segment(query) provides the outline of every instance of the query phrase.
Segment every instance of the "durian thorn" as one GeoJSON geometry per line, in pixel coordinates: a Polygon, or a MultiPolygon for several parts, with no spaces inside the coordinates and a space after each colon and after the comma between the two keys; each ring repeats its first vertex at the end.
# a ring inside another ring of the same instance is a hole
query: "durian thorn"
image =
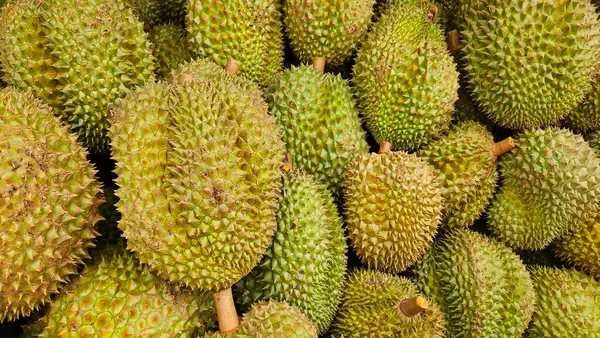
{"type": "Polygon", "coordinates": [[[461,49],[460,42],[459,34],[458,30],[453,30],[448,33],[447,42],[449,50],[453,53],[457,52],[461,49]]]}
{"type": "Polygon", "coordinates": [[[241,65],[242,64],[232,58],[229,58],[224,68],[226,72],[227,72],[230,74],[235,76],[239,72],[241,65]]]}
{"type": "Polygon", "coordinates": [[[291,159],[291,155],[288,151],[287,153],[286,151],[285,156],[283,167],[282,167],[285,172],[289,172],[293,170],[293,164],[291,159]]]}
{"type": "Polygon", "coordinates": [[[231,288],[228,288],[217,292],[213,295],[215,302],[220,332],[224,334],[231,333],[235,332],[239,326],[239,319],[236,310],[234,302],[231,288]]]}
{"type": "Polygon", "coordinates": [[[312,62],[312,67],[322,72],[324,72],[325,66],[326,61],[324,57],[320,57],[313,57],[312,62]]]}
{"type": "Polygon", "coordinates": [[[508,138],[494,144],[492,150],[493,154],[497,157],[505,153],[514,149],[515,147],[515,142],[513,138],[512,137],[508,137],[508,138]]]}
{"type": "Polygon", "coordinates": [[[388,141],[383,141],[380,143],[379,154],[383,154],[388,153],[391,151],[391,143],[388,141]]]}
{"type": "Polygon", "coordinates": [[[435,22],[437,18],[438,12],[438,7],[434,5],[431,5],[427,10],[427,17],[431,22],[435,22]]]}
{"type": "Polygon", "coordinates": [[[416,296],[404,300],[400,302],[399,306],[398,306],[401,312],[408,317],[412,317],[428,309],[429,305],[427,300],[421,296],[416,296]]]}

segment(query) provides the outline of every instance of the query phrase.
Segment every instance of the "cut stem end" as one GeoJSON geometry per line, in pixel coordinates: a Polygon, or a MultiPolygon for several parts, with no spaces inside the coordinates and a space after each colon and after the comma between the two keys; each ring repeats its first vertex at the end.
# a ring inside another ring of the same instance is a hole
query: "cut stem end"
{"type": "Polygon", "coordinates": [[[313,57],[312,62],[312,67],[322,72],[324,72],[326,62],[324,57],[313,57]]]}
{"type": "Polygon", "coordinates": [[[235,76],[239,72],[241,65],[239,62],[232,58],[229,58],[224,68],[226,72],[227,72],[230,74],[235,76]]]}
{"type": "Polygon", "coordinates": [[[228,288],[214,293],[214,297],[219,325],[219,329],[221,333],[231,333],[236,331],[239,326],[239,319],[236,311],[231,288],[228,288]]]}
{"type": "Polygon", "coordinates": [[[459,33],[458,30],[453,30],[448,33],[447,42],[449,50],[453,53],[457,53],[461,48],[460,43],[459,33]]]}
{"type": "Polygon", "coordinates": [[[494,144],[492,150],[493,154],[497,157],[505,153],[514,149],[515,147],[515,142],[513,138],[512,137],[508,137],[508,138],[494,144]]]}
{"type": "Polygon", "coordinates": [[[388,153],[391,151],[391,143],[387,141],[383,141],[380,143],[379,154],[383,154],[388,153]]]}
{"type": "Polygon", "coordinates": [[[408,317],[412,317],[428,309],[429,305],[427,300],[420,296],[416,296],[411,298],[406,299],[400,302],[399,307],[402,313],[408,317]]]}

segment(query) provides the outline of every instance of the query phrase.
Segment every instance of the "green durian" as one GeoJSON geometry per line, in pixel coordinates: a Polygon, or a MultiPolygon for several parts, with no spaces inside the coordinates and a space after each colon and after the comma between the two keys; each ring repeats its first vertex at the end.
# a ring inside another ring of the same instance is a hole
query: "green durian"
{"type": "Polygon", "coordinates": [[[172,24],[154,26],[150,31],[148,36],[153,48],[153,54],[156,60],[156,73],[158,78],[161,79],[168,77],[171,72],[182,64],[192,59],[192,49],[185,31],[179,26],[172,24]]]}
{"type": "Polygon", "coordinates": [[[565,235],[591,216],[600,197],[600,161],[597,154],[580,135],[576,135],[566,129],[550,128],[529,130],[517,136],[515,151],[504,156],[501,162],[502,185],[488,213],[488,226],[495,235],[512,248],[530,250],[542,249],[555,239],[565,235]]]}
{"type": "Polygon", "coordinates": [[[349,337],[432,338],[444,338],[444,319],[442,313],[436,304],[430,304],[425,298],[421,296],[414,284],[406,278],[380,272],[367,270],[356,270],[349,274],[339,312],[333,325],[333,334],[349,337]]]}
{"type": "Polygon", "coordinates": [[[100,185],[95,179],[95,170],[87,160],[85,151],[76,140],[52,113],[51,109],[29,93],[9,87],[0,90],[0,185],[0,287],[0,322],[16,319],[27,316],[47,302],[77,270],[78,266],[88,257],[88,249],[93,247],[93,238],[97,235],[94,224],[101,219],[98,208],[102,202],[100,185]]]}
{"type": "Polygon", "coordinates": [[[483,235],[464,229],[457,229],[438,241],[435,245],[414,268],[417,284],[424,293],[439,305],[444,315],[447,337],[521,337],[532,316],[535,295],[530,277],[524,265],[516,254],[500,243],[483,235]]]}
{"type": "Polygon", "coordinates": [[[8,85],[30,89],[47,104],[51,105],[64,122],[68,123],[72,132],[78,135],[78,140],[94,153],[108,152],[109,140],[106,134],[109,124],[108,119],[110,108],[126,95],[129,90],[153,78],[154,64],[150,44],[147,40],[141,23],[136,19],[131,10],[120,0],[45,0],[41,1],[12,1],[1,9],[0,16],[0,64],[4,73],[3,79],[8,85]]]}
{"type": "Polygon", "coordinates": [[[592,148],[598,152],[599,150],[600,152],[600,132],[595,132],[587,136],[587,139],[589,144],[592,148]]]}
{"type": "Polygon", "coordinates": [[[284,302],[271,302],[261,302],[255,303],[250,311],[243,316],[243,321],[236,331],[232,333],[210,333],[204,336],[206,338],[251,338],[262,337],[267,338],[271,337],[284,338],[317,338],[317,328],[299,309],[284,302]]]}
{"type": "Polygon", "coordinates": [[[600,130],[600,75],[597,74],[594,78],[592,84],[592,89],[574,111],[565,118],[566,125],[578,132],[591,132],[600,130]]]}
{"type": "Polygon", "coordinates": [[[168,23],[172,23],[182,27],[185,25],[186,9],[187,0],[161,0],[162,4],[161,8],[164,21],[168,23]]]}
{"type": "Polygon", "coordinates": [[[591,88],[590,82],[600,59],[600,24],[590,0],[562,0],[550,1],[528,0],[471,0],[460,2],[458,22],[462,40],[466,74],[475,99],[491,120],[503,127],[514,129],[534,128],[549,125],[571,113],[591,88]]]}
{"type": "Polygon", "coordinates": [[[310,63],[314,57],[324,57],[327,63],[333,66],[338,66],[351,56],[356,47],[364,38],[370,25],[375,0],[284,0],[283,6],[285,29],[294,53],[298,56],[301,62],[310,63]]]}
{"type": "Polygon", "coordinates": [[[390,141],[393,149],[412,150],[426,144],[447,127],[452,119],[453,106],[458,97],[458,73],[452,59],[447,50],[443,33],[435,21],[437,7],[431,3],[395,1],[389,4],[382,16],[375,24],[358,53],[353,71],[354,75],[353,80],[359,105],[368,127],[377,142],[390,141]]]}
{"type": "Polygon", "coordinates": [[[381,145],[380,154],[367,154],[356,157],[348,166],[344,181],[344,195],[346,220],[348,235],[357,254],[367,266],[380,270],[395,273],[403,271],[419,259],[432,243],[442,216],[443,202],[441,185],[436,170],[424,160],[413,154],[389,151],[389,143],[385,142],[381,145]]]}
{"type": "Polygon", "coordinates": [[[255,82],[262,86],[266,85],[283,67],[283,40],[281,23],[280,2],[275,0],[254,0],[250,1],[240,0],[187,0],[187,11],[186,24],[195,54],[203,58],[208,58],[223,67],[230,57],[241,63],[239,75],[255,82]]]}
{"type": "Polygon", "coordinates": [[[124,0],[125,5],[129,5],[133,12],[144,25],[145,30],[149,31],[150,30],[157,25],[161,24],[163,21],[162,14],[162,4],[163,0],[124,0]]]}
{"type": "Polygon", "coordinates": [[[342,222],[333,199],[325,186],[319,183],[311,176],[296,170],[285,176],[279,206],[277,226],[273,241],[262,262],[237,285],[237,301],[245,308],[249,308],[254,301],[271,299],[283,301],[297,307],[316,325],[320,334],[324,334],[333,320],[341,297],[346,269],[346,256],[347,246],[342,227],[342,222]]]}
{"type": "Polygon", "coordinates": [[[530,326],[524,337],[537,338],[535,337],[559,337],[563,338],[588,337],[600,337],[600,283],[589,276],[571,269],[562,269],[534,266],[530,270],[536,294],[536,301],[535,311],[530,326]]]}
{"type": "Polygon", "coordinates": [[[338,76],[324,73],[310,66],[291,67],[275,78],[265,90],[265,97],[270,107],[270,114],[276,117],[282,129],[283,138],[293,166],[313,175],[327,185],[337,199],[341,198],[341,187],[344,173],[349,161],[358,155],[368,153],[365,131],[362,129],[358,111],[355,107],[355,101],[347,81],[338,76]]]}
{"type": "Polygon", "coordinates": [[[600,280],[600,212],[596,211],[589,219],[585,221],[584,225],[563,237],[556,242],[555,250],[558,256],[563,260],[581,269],[591,275],[600,280]]]}

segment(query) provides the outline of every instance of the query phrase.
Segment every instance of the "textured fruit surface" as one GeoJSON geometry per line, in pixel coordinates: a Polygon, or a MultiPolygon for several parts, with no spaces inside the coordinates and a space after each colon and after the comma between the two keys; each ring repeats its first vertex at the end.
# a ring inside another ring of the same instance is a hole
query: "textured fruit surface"
{"type": "Polygon", "coordinates": [[[359,156],[349,164],[344,183],[344,194],[348,234],[354,248],[362,260],[369,266],[375,269],[397,273],[404,270],[420,258],[431,244],[440,222],[443,206],[441,185],[434,168],[418,157],[401,152],[389,152],[384,154],[370,154],[359,156]]]}
{"type": "Polygon", "coordinates": [[[333,332],[338,335],[342,335],[346,337],[365,337],[440,338],[444,337],[444,322],[443,315],[437,305],[430,303],[428,309],[412,317],[407,317],[399,307],[402,301],[420,295],[414,284],[404,277],[398,277],[390,274],[367,270],[357,270],[348,274],[348,279],[340,307],[339,313],[333,326],[333,332]]]}
{"type": "Polygon", "coordinates": [[[581,269],[600,280],[600,213],[596,212],[593,216],[588,219],[582,227],[568,234],[557,241],[555,250],[558,256],[563,260],[581,269]]]}
{"type": "Polygon", "coordinates": [[[163,0],[124,0],[125,4],[129,5],[133,12],[144,25],[144,27],[147,31],[151,29],[162,22],[162,4],[163,0]]]}
{"type": "Polygon", "coordinates": [[[311,320],[317,325],[320,334],[325,334],[336,312],[341,297],[346,269],[346,256],[347,246],[342,227],[342,222],[333,199],[324,185],[317,183],[312,176],[298,172],[293,172],[285,176],[278,214],[277,227],[271,246],[260,264],[237,285],[237,301],[247,308],[256,301],[272,299],[286,302],[297,307],[311,320]]]}
{"type": "Polygon", "coordinates": [[[45,327],[40,337],[189,337],[193,334],[201,334],[213,327],[216,322],[213,298],[211,294],[193,291],[170,284],[152,274],[145,266],[138,263],[131,254],[118,247],[103,250],[101,257],[96,258],[95,262],[84,269],[80,276],[72,281],[52,304],[47,314],[39,321],[45,327]]]}
{"type": "Polygon", "coordinates": [[[452,232],[438,242],[423,258],[414,269],[418,286],[425,294],[439,304],[444,315],[447,337],[520,337],[531,318],[535,296],[529,274],[517,255],[500,243],[483,235],[468,230],[460,229],[452,232]]]}
{"type": "Polygon", "coordinates": [[[475,98],[479,104],[492,120],[503,127],[522,129],[547,125],[565,116],[573,110],[591,88],[590,82],[600,56],[600,25],[590,0],[560,0],[552,1],[530,0],[473,0],[461,2],[463,17],[459,18],[466,73],[475,98]]]}
{"type": "Polygon", "coordinates": [[[266,85],[273,76],[280,71],[283,66],[283,43],[280,7],[279,1],[271,0],[187,0],[187,9],[186,26],[195,51],[201,58],[209,58],[223,67],[230,57],[241,63],[239,75],[252,80],[261,85],[266,85]]]}
{"type": "Polygon", "coordinates": [[[432,21],[438,9],[433,4],[419,5],[397,1],[387,6],[383,15],[374,25],[365,42],[357,54],[353,80],[359,104],[369,129],[378,143],[382,141],[389,141],[394,149],[413,150],[428,142],[448,125],[452,117],[454,103],[457,99],[458,75],[452,59],[447,51],[443,34],[438,25],[432,21]]]}
{"type": "Polygon", "coordinates": [[[418,155],[426,160],[439,172],[441,181],[444,200],[443,224],[449,228],[470,226],[481,214],[492,197],[496,186],[497,177],[496,166],[496,157],[492,151],[494,144],[493,135],[481,125],[475,122],[465,122],[454,127],[448,134],[433,142],[421,150],[418,155]]]}
{"type": "Polygon", "coordinates": [[[51,295],[56,292],[69,277],[77,272],[77,267],[88,255],[87,250],[93,246],[92,240],[96,235],[94,225],[99,220],[98,207],[102,202],[100,195],[100,186],[94,178],[95,171],[86,159],[85,151],[68,131],[52,113],[51,109],[30,94],[8,87],[0,91],[0,248],[0,322],[26,316],[50,300],[51,295]]]}
{"type": "Polygon", "coordinates": [[[600,132],[597,132],[590,134],[587,138],[589,145],[597,151],[597,152],[600,151],[600,132]]]}
{"type": "Polygon", "coordinates": [[[235,283],[256,265],[270,245],[276,222],[276,215],[282,175],[280,167],[283,163],[283,144],[275,118],[267,115],[267,107],[257,87],[248,81],[231,76],[217,66],[203,60],[185,65],[170,85],[163,83],[149,84],[132,92],[113,113],[114,120],[110,131],[114,157],[117,161],[118,207],[123,216],[119,225],[128,241],[128,248],[136,252],[141,261],[169,279],[183,283],[191,287],[211,290],[227,288],[235,283]]]}
{"type": "Polygon", "coordinates": [[[567,338],[584,337],[600,337],[600,283],[589,276],[571,269],[567,270],[535,266],[530,271],[536,293],[536,309],[529,328],[526,337],[563,337],[567,338]]]}
{"type": "Polygon", "coordinates": [[[285,0],[283,5],[285,29],[293,50],[302,62],[310,63],[313,57],[324,57],[327,63],[334,66],[340,65],[350,56],[357,46],[364,38],[370,25],[375,0],[285,0]]]}
{"type": "Polygon", "coordinates": [[[166,78],[171,72],[179,66],[192,58],[192,49],[185,31],[179,26],[172,24],[155,26],[150,32],[148,36],[153,48],[153,54],[156,60],[156,73],[159,79],[166,78]]]}
{"type": "Polygon", "coordinates": [[[249,312],[244,315],[240,326],[235,333],[226,334],[216,333],[205,334],[205,338],[249,338],[262,337],[267,338],[271,337],[284,338],[317,338],[317,331],[316,327],[299,309],[284,302],[259,302],[254,304],[249,312]]]}
{"type": "Polygon", "coordinates": [[[12,1],[2,8],[0,16],[0,62],[6,83],[19,88],[29,88],[46,103],[51,105],[59,116],[70,125],[70,130],[78,135],[78,140],[92,152],[106,152],[110,148],[107,135],[109,108],[124,97],[130,88],[141,85],[153,77],[154,63],[150,45],[146,38],[142,25],[121,0],[46,0],[41,1],[12,1]]]}
{"type": "Polygon", "coordinates": [[[175,24],[182,27],[185,23],[186,9],[187,0],[161,0],[162,6],[163,19],[167,22],[175,24]]]}
{"type": "Polygon", "coordinates": [[[564,129],[547,128],[530,130],[520,134],[516,141],[516,149],[512,152],[504,155],[501,161],[501,169],[503,181],[501,188],[488,213],[488,223],[490,230],[510,247],[519,249],[534,250],[542,249],[555,239],[576,228],[589,218],[595,210],[596,203],[600,198],[600,161],[596,153],[581,136],[564,129]]]}
{"type": "Polygon", "coordinates": [[[344,173],[349,161],[358,155],[368,153],[368,147],[364,130],[362,129],[358,111],[355,107],[355,101],[347,81],[338,76],[323,73],[309,66],[293,67],[283,72],[270,83],[265,92],[265,97],[270,107],[270,113],[276,117],[282,129],[283,138],[293,166],[313,175],[327,185],[338,199],[341,195],[341,187],[344,173]]]}
{"type": "Polygon", "coordinates": [[[588,132],[600,130],[600,76],[596,75],[592,83],[592,89],[574,111],[566,117],[565,121],[568,126],[578,132],[588,132]]]}

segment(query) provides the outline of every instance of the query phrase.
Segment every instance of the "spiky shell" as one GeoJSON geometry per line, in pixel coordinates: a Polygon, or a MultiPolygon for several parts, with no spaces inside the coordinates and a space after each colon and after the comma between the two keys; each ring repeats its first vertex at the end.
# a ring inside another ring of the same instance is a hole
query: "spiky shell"
{"type": "Polygon", "coordinates": [[[124,214],[119,225],[128,241],[128,248],[136,252],[141,261],[169,279],[183,283],[193,288],[218,290],[229,287],[252,270],[269,246],[276,222],[277,205],[281,184],[283,157],[283,145],[275,118],[267,115],[267,106],[255,85],[232,76],[215,65],[209,66],[204,62],[196,62],[185,66],[173,83],[150,84],[131,93],[113,113],[114,120],[110,132],[112,138],[113,155],[117,162],[119,210],[124,214]]]}
{"type": "Polygon", "coordinates": [[[536,293],[536,301],[535,312],[525,337],[535,338],[540,337],[562,337],[566,338],[585,337],[600,337],[600,283],[589,276],[571,269],[562,269],[534,266],[530,270],[536,293]]]}
{"type": "Polygon", "coordinates": [[[172,23],[177,25],[183,27],[185,23],[186,9],[187,0],[161,0],[162,4],[162,12],[164,21],[168,23],[172,23]]]}
{"type": "Polygon", "coordinates": [[[581,136],[564,129],[548,128],[530,130],[519,134],[516,143],[516,150],[503,156],[501,163],[503,182],[502,186],[488,213],[488,224],[492,232],[509,246],[517,249],[536,250],[542,249],[555,239],[564,235],[575,228],[590,217],[595,210],[596,203],[600,198],[600,161],[596,153],[581,136]]]}
{"type": "Polygon", "coordinates": [[[333,326],[334,334],[350,337],[382,337],[407,338],[411,337],[430,338],[444,338],[444,322],[443,315],[437,305],[433,304],[425,311],[413,317],[408,317],[401,312],[399,305],[403,300],[420,295],[414,284],[404,277],[398,277],[390,274],[368,270],[356,270],[349,274],[338,316],[333,326]]]}
{"type": "Polygon", "coordinates": [[[254,81],[263,86],[283,68],[283,42],[281,22],[280,2],[275,0],[187,0],[187,9],[186,26],[195,52],[202,58],[208,58],[223,67],[230,57],[241,63],[239,75],[254,81]]]}
{"type": "Polygon", "coordinates": [[[172,71],[182,64],[190,60],[192,57],[193,52],[186,33],[181,27],[173,24],[157,25],[151,29],[148,36],[153,48],[153,54],[156,60],[156,73],[159,79],[166,78],[172,71]]]}
{"type": "Polygon", "coordinates": [[[25,316],[49,301],[51,296],[75,273],[82,260],[89,257],[87,252],[96,234],[94,227],[99,218],[98,207],[102,202],[100,187],[94,177],[95,171],[86,159],[85,150],[77,144],[76,140],[52,113],[51,109],[29,93],[8,87],[0,90],[0,181],[0,283],[0,322],[25,316]]]}
{"type": "Polygon", "coordinates": [[[575,110],[566,117],[565,121],[568,126],[578,132],[588,132],[600,130],[600,75],[596,75],[592,83],[592,88],[583,101],[579,104],[575,110]]]}
{"type": "Polygon", "coordinates": [[[309,66],[291,67],[272,81],[265,91],[265,97],[270,107],[270,113],[276,117],[282,129],[283,138],[293,166],[313,175],[327,185],[338,200],[341,196],[341,187],[344,173],[349,161],[359,154],[366,154],[368,150],[365,133],[362,128],[352,93],[347,81],[338,76],[323,73],[309,66]]]}
{"type": "Polygon", "coordinates": [[[357,54],[353,80],[359,104],[369,129],[378,143],[382,141],[389,141],[394,149],[413,150],[427,143],[450,123],[453,111],[453,104],[457,100],[458,74],[452,59],[446,49],[446,43],[442,32],[437,24],[430,20],[437,10],[434,5],[413,4],[396,1],[388,5],[383,15],[374,25],[365,42],[357,54]]]}
{"type": "Polygon", "coordinates": [[[589,145],[597,151],[597,152],[600,151],[600,132],[597,132],[590,134],[587,138],[589,145]]]}
{"type": "Polygon", "coordinates": [[[70,125],[70,130],[78,135],[78,140],[92,152],[106,152],[110,148],[107,132],[110,107],[124,97],[130,88],[143,84],[153,77],[154,63],[150,45],[146,38],[142,25],[121,0],[45,0],[41,1],[12,1],[2,8],[0,15],[0,62],[6,83],[19,88],[29,88],[46,103],[52,106],[57,114],[70,125]]]}
{"type": "Polygon", "coordinates": [[[564,0],[550,1],[528,0],[472,0],[462,2],[460,25],[467,77],[475,98],[481,107],[493,121],[502,126],[514,129],[523,129],[548,125],[569,114],[591,88],[590,82],[600,56],[600,25],[590,0],[564,0]]]}
{"type": "Polygon", "coordinates": [[[277,227],[272,244],[261,263],[237,285],[237,301],[247,308],[255,301],[273,299],[283,301],[297,307],[311,320],[317,325],[320,334],[325,334],[336,312],[341,297],[346,269],[346,256],[347,246],[342,227],[342,222],[333,199],[325,186],[315,181],[312,176],[295,171],[285,176],[278,215],[277,227]]]}
{"type": "Polygon", "coordinates": [[[558,256],[563,260],[581,269],[600,280],[600,212],[596,211],[594,215],[587,220],[584,225],[563,237],[556,242],[555,250],[558,256]]]}
{"type": "Polygon", "coordinates": [[[261,302],[255,303],[250,311],[243,316],[243,320],[240,326],[235,333],[226,334],[216,333],[211,333],[204,336],[206,338],[245,338],[266,337],[289,338],[317,338],[317,328],[299,309],[284,302],[279,302],[271,301],[269,302],[261,302]]]}
{"type": "Polygon", "coordinates": [[[144,27],[147,31],[151,29],[155,26],[159,24],[163,21],[162,16],[162,0],[124,0],[125,4],[130,6],[133,12],[144,25],[144,27]]]}
{"type": "Polygon", "coordinates": [[[404,270],[418,260],[431,245],[441,219],[443,204],[442,191],[437,172],[424,160],[413,155],[402,152],[390,152],[383,154],[368,154],[357,157],[349,164],[344,183],[344,194],[348,235],[354,248],[362,260],[369,266],[379,270],[397,273],[404,270]]]}

